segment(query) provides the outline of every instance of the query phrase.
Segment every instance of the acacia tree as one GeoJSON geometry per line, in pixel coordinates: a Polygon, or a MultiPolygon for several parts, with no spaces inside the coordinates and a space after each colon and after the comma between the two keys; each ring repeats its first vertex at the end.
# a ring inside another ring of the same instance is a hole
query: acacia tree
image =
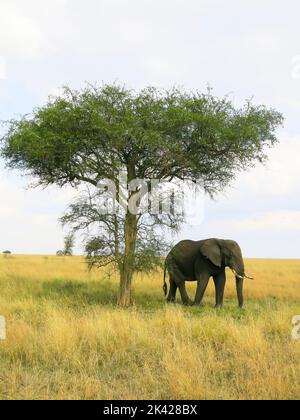
{"type": "MultiPolygon", "coordinates": [[[[81,92],[65,88],[61,96],[49,99],[48,103],[19,120],[11,121],[7,132],[3,138],[2,156],[6,159],[8,167],[20,169],[36,179],[39,185],[46,186],[53,184],[60,186],[86,184],[95,186],[104,178],[109,179],[118,186],[120,170],[126,169],[129,182],[138,179],[183,180],[201,180],[204,191],[212,196],[229,184],[238,172],[266,159],[265,150],[277,141],[275,131],[282,122],[282,115],[274,110],[248,102],[238,110],[228,98],[218,99],[210,93],[186,92],[180,89],[162,90],[150,87],[137,92],[115,85],[94,86],[88,85],[81,92]]],[[[138,216],[127,209],[124,215],[123,235],[124,245],[120,279],[119,305],[125,306],[129,304],[132,278],[134,270],[138,230],[138,216]]],[[[129,192],[128,199],[134,198],[138,190],[129,192]]],[[[123,200],[118,193],[116,197],[118,204],[123,200]]]]}

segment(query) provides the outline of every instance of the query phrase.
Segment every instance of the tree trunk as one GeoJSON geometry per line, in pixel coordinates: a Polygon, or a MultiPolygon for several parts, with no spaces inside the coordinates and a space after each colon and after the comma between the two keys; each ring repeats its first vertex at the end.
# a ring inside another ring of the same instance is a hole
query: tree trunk
{"type": "Polygon", "coordinates": [[[120,285],[118,303],[121,307],[127,307],[131,305],[132,301],[131,290],[133,273],[134,273],[135,248],[136,244],[137,228],[137,216],[132,214],[128,212],[126,216],[125,223],[125,247],[123,263],[121,267],[120,276],[120,285]]]}

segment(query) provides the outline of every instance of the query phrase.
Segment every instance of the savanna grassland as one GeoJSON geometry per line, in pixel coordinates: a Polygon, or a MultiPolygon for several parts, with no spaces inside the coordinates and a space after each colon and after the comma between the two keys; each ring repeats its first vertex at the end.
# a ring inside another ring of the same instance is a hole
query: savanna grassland
{"type": "MultiPolygon", "coordinates": [[[[83,257],[0,256],[0,314],[7,318],[7,339],[0,342],[0,399],[300,399],[300,341],[291,341],[291,318],[300,313],[300,260],[246,260],[247,271],[255,276],[255,281],[245,282],[245,310],[238,310],[232,274],[228,273],[225,306],[222,310],[214,310],[214,292],[211,283],[201,307],[184,307],[180,304],[166,305],[162,291],[162,273],[136,276],[134,286],[135,306],[123,311],[115,305],[118,286],[116,275],[105,270],[88,273],[83,257]]],[[[195,289],[195,283],[189,286],[191,296],[195,289]]]]}

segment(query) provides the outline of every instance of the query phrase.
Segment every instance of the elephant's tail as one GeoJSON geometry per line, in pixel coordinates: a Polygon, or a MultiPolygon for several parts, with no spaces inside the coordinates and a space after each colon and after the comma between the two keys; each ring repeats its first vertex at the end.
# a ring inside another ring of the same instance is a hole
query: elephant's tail
{"type": "Polygon", "coordinates": [[[164,269],[164,273],[163,284],[163,288],[164,294],[166,297],[168,289],[167,287],[166,278],[166,273],[167,267],[165,262],[164,269]]]}

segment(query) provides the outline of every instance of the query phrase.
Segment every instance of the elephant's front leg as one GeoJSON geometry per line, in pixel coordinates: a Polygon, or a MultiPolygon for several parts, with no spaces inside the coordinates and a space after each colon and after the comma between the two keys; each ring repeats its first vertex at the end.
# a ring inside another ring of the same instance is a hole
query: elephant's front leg
{"type": "Polygon", "coordinates": [[[181,281],[178,286],[181,295],[182,301],[184,305],[188,305],[188,306],[192,305],[192,302],[189,297],[186,290],[185,285],[185,281],[181,281]]]}
{"type": "Polygon", "coordinates": [[[210,275],[207,274],[203,275],[203,273],[199,279],[198,279],[197,283],[197,287],[194,304],[199,306],[202,300],[206,289],[209,281],[210,275]]]}
{"type": "Polygon", "coordinates": [[[213,277],[214,279],[216,294],[216,308],[220,307],[219,308],[223,306],[224,291],[226,282],[226,277],[225,270],[223,270],[223,271],[213,277]]]}

